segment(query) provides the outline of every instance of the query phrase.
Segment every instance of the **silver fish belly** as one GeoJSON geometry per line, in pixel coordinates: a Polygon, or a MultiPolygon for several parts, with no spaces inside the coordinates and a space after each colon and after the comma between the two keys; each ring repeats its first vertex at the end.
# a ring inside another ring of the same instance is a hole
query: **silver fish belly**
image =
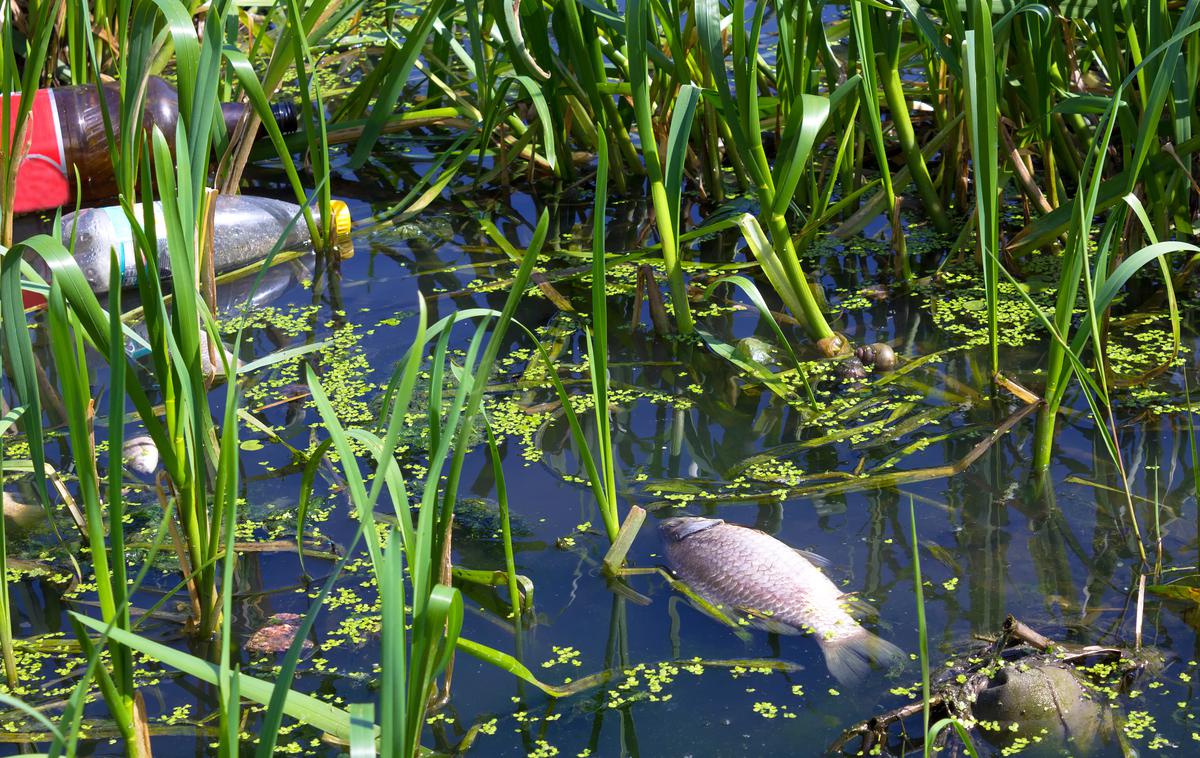
{"type": "Polygon", "coordinates": [[[760,531],[714,519],[681,517],[663,520],[659,529],[665,543],[667,560],[675,574],[699,596],[731,615],[743,615],[753,626],[779,634],[812,634],[820,645],[833,676],[848,685],[863,678],[872,664],[890,665],[904,657],[900,649],[865,630],[847,610],[849,598],[807,558],[784,543],[760,531]]]}

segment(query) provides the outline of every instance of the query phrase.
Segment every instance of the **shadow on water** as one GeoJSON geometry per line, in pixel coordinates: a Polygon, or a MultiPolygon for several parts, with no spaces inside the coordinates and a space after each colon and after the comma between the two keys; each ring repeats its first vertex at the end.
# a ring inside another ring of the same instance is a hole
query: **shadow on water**
{"type": "MultiPolygon", "coordinates": [[[[989,397],[982,357],[937,315],[956,294],[929,285],[903,295],[890,291],[883,247],[866,239],[813,250],[840,278],[824,277],[841,328],[857,343],[888,341],[906,361],[940,355],[900,377],[874,373],[861,385],[847,386],[813,363],[813,380],[830,411],[820,417],[773,394],[707,349],[655,335],[647,303],[633,313],[636,264],[613,266],[609,317],[616,456],[622,500],[649,508],[654,518],[681,511],[753,526],[831,559],[830,578],[875,606],[867,625],[908,652],[918,650],[911,570],[914,549],[920,552],[934,665],[1013,614],[1051,636],[1081,643],[1131,644],[1134,633],[1138,556],[1127,504],[1105,449],[1079,401],[1062,427],[1053,469],[1039,477],[1029,470],[1032,415],[981,445],[1023,406],[1007,394],[989,397]],[[931,469],[969,459],[965,471],[874,486],[890,473],[931,469]],[[910,498],[917,506],[919,545],[911,545],[906,513],[910,498]]],[[[556,683],[612,668],[621,672],[605,686],[558,702],[473,659],[458,657],[452,701],[431,720],[425,743],[450,752],[475,727],[473,752],[484,755],[704,756],[817,753],[850,723],[908,700],[920,673],[915,663],[848,688],[831,679],[814,640],[753,632],[745,640],[683,603],[658,576],[629,578],[636,597],[615,594],[599,572],[605,541],[555,396],[534,382],[523,384],[530,346],[512,329],[487,403],[497,429],[514,517],[517,569],[536,585],[536,611],[515,628],[502,593],[469,584],[465,636],[520,655],[537,676],[556,683]]],[[[371,224],[356,239],[356,255],[333,268],[295,264],[242,315],[251,320],[246,360],[286,347],[328,342],[308,357],[346,423],[371,424],[381,387],[410,342],[417,298],[424,297],[432,320],[462,308],[501,307],[512,261],[481,229],[485,216],[518,248],[528,241],[540,198],[480,194],[471,205],[437,204],[414,220],[371,224]]],[[[302,540],[310,551],[302,565],[296,556],[295,507],[301,468],[285,447],[248,427],[242,453],[245,524],[238,539],[263,544],[240,560],[236,582],[236,627],[248,639],[277,613],[302,613],[353,530],[350,512],[333,469],[322,469],[316,506],[302,540]]],[[[1121,420],[1120,445],[1133,482],[1138,525],[1166,566],[1189,565],[1196,552],[1196,508],[1186,427],[1179,415],[1139,413],[1121,420]]],[[[378,639],[377,601],[361,562],[351,566],[315,626],[296,686],[350,703],[374,698],[378,639]]],[[[581,319],[560,309],[546,287],[574,305],[587,304],[588,197],[552,201],[558,235],[539,285],[517,314],[554,352],[568,387],[586,390],[581,319]]],[[[1145,641],[1173,655],[1161,685],[1127,706],[1152,717],[1157,736],[1176,746],[1191,745],[1189,675],[1200,613],[1192,606],[1147,597],[1145,641]]],[[[24,542],[30,566],[49,566],[49,576],[21,575],[12,592],[22,636],[68,634],[64,610],[93,600],[86,587],[74,586],[55,538],[34,529],[24,542]]],[[[214,696],[207,688],[147,664],[144,690],[151,717],[162,721],[162,748],[206,755],[214,696]]],[[[316,413],[308,407],[298,362],[248,379],[245,404],[254,418],[301,451],[314,444],[316,413]]],[[[455,565],[490,570],[502,567],[491,469],[483,449],[468,456],[455,565]]],[[[426,156],[415,150],[341,177],[336,190],[361,220],[389,209],[373,201],[418,178],[426,156]]],[[[724,287],[702,309],[705,328],[729,341],[774,335],[724,287]]],[[[613,202],[606,247],[617,254],[645,246],[652,226],[645,201],[613,202]]],[[[721,234],[696,244],[693,278],[713,278],[712,264],[729,261],[737,238],[721,234]]],[[[148,490],[134,491],[132,545],[156,529],[159,511],[148,490]]],[[[637,567],[662,564],[656,531],[646,527],[629,555],[637,567]]],[[[182,646],[172,601],[144,629],[182,646]]],[[[175,581],[166,563],[135,605],[148,609],[175,581]]],[[[1013,375],[1040,363],[1040,341],[1010,349],[1013,375]]],[[[237,649],[247,673],[270,677],[275,657],[237,649]]],[[[341,751],[302,728],[297,739],[307,753],[335,755],[341,751]]],[[[805,361],[816,359],[797,325],[783,324],[805,361]]],[[[62,686],[59,657],[48,653],[42,670],[54,687],[62,686]]],[[[62,438],[49,453],[69,473],[62,438]]],[[[940,263],[940,251],[931,249],[917,269],[940,263]]],[[[268,180],[251,177],[257,193],[272,191],[268,180]]],[[[89,745],[96,755],[114,751],[99,739],[89,745]]]]}

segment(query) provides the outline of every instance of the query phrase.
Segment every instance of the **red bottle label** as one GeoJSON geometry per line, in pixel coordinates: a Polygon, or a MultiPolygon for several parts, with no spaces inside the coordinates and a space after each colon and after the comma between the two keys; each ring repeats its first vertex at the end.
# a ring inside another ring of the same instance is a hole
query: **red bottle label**
{"type": "MultiPolygon", "coordinates": [[[[72,194],[60,124],[52,90],[44,89],[36,91],[24,135],[25,154],[17,171],[13,209],[16,214],[60,207],[70,202],[72,194]]],[[[10,118],[5,138],[11,145],[21,96],[13,93],[10,102],[10,118]]]]}

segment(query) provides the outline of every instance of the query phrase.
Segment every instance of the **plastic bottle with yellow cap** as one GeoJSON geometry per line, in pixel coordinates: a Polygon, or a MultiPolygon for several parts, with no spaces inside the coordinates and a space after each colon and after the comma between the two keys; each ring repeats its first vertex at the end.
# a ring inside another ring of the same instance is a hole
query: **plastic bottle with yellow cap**
{"type": "MultiPolygon", "coordinates": [[[[265,258],[283,236],[282,250],[311,249],[312,241],[307,225],[302,217],[288,229],[301,210],[296,204],[270,198],[236,195],[221,195],[216,198],[212,250],[214,273],[219,274],[250,265],[265,258]]],[[[74,257],[92,288],[99,293],[107,292],[110,280],[110,250],[115,250],[123,288],[134,286],[137,280],[134,235],[125,212],[118,206],[80,210],[62,218],[63,244],[69,245],[73,228],[75,235],[74,257]]],[[[345,203],[334,200],[331,205],[333,237],[336,248],[345,255],[352,249],[349,242],[351,215],[345,203]]],[[[163,279],[171,278],[170,259],[160,207],[155,203],[160,275],[163,279]]],[[[319,211],[314,207],[314,218],[320,223],[319,211]]],[[[141,207],[137,205],[134,213],[141,218],[141,207]]]]}

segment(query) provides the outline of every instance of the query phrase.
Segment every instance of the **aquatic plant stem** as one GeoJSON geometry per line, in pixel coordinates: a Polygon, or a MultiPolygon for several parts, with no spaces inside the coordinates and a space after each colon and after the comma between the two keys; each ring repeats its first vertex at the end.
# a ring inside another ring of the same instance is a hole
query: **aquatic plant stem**
{"type": "Polygon", "coordinates": [[[786,220],[783,215],[772,213],[768,220],[772,244],[775,248],[789,282],[799,302],[801,313],[795,315],[802,317],[806,331],[815,340],[822,340],[833,336],[834,332],[828,323],[812,290],[800,263],[786,220]]]}
{"type": "MultiPolygon", "coordinates": [[[[592,329],[586,334],[600,464],[598,473],[603,477],[602,486],[603,498],[598,504],[610,544],[618,538],[619,520],[610,415],[608,353],[606,245],[606,191],[609,172],[609,154],[606,142],[601,140],[598,144],[597,185],[593,211],[592,268],[592,329]]],[[[555,370],[547,365],[547,371],[555,370]]]]}
{"type": "Polygon", "coordinates": [[[519,635],[524,607],[523,609],[517,578],[512,540],[510,511],[501,457],[491,424],[484,415],[484,427],[486,432],[501,521],[502,541],[504,552],[506,580],[514,627],[519,635]]]}
{"type": "MultiPolygon", "coordinates": [[[[931,707],[931,683],[928,650],[928,635],[924,604],[923,583],[920,565],[919,544],[915,520],[915,503],[910,495],[910,531],[912,555],[913,582],[919,641],[919,656],[921,669],[923,736],[928,736],[930,729],[931,707]]],[[[923,745],[923,756],[927,758],[931,753],[929,740],[925,739],[923,745]]]]}
{"type": "Polygon", "coordinates": [[[949,233],[952,229],[940,196],[934,187],[928,168],[916,139],[898,69],[889,67],[881,72],[880,83],[898,139],[913,181],[922,200],[923,209],[939,232],[949,233]]]}
{"type": "MultiPolygon", "coordinates": [[[[660,177],[656,179],[654,175],[661,172],[654,170],[647,170],[651,177],[651,195],[655,210],[656,227],[659,233],[665,271],[672,298],[671,306],[675,317],[675,323],[681,334],[688,335],[694,333],[695,324],[692,316],[680,262],[677,230],[672,223],[665,185],[660,177]]],[[[652,158],[647,156],[648,165],[652,158]]]]}
{"type": "MultiPolygon", "coordinates": [[[[657,31],[646,0],[631,0],[628,9],[628,50],[630,85],[646,174],[648,178],[655,215],[677,328],[685,336],[693,334],[694,325],[680,263],[679,244],[678,176],[665,176],[658,148],[648,84],[648,33],[657,31]],[[674,189],[674,202],[665,184],[670,180],[674,189]]],[[[674,170],[682,171],[682,161],[674,170]]],[[[668,159],[673,148],[668,145],[668,159]]],[[[690,130],[681,137],[686,140],[690,130]]]]}
{"type": "Polygon", "coordinates": [[[1038,470],[1044,470],[1049,468],[1053,450],[1053,442],[1056,423],[1057,406],[1052,408],[1049,401],[1039,409],[1036,421],[1033,448],[1033,469],[1038,470]]]}
{"type": "MultiPolygon", "coordinates": [[[[15,689],[18,684],[18,674],[13,643],[11,616],[11,602],[8,577],[8,551],[5,518],[0,513],[0,656],[2,654],[6,680],[10,689],[15,689]]],[[[0,419],[0,472],[3,472],[4,452],[4,439],[9,427],[23,413],[23,407],[18,407],[0,419]]],[[[0,374],[3,374],[3,352],[0,350],[0,374]]]]}

